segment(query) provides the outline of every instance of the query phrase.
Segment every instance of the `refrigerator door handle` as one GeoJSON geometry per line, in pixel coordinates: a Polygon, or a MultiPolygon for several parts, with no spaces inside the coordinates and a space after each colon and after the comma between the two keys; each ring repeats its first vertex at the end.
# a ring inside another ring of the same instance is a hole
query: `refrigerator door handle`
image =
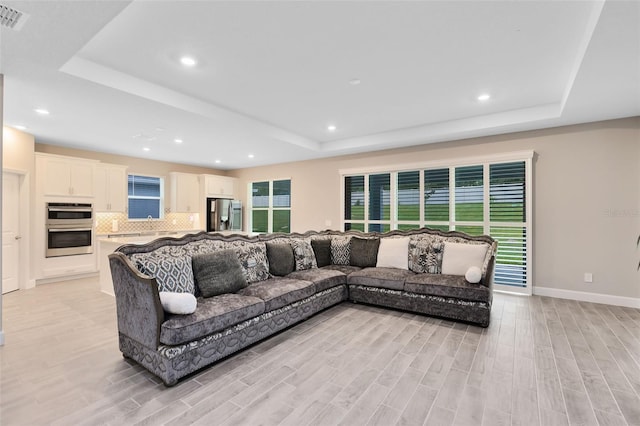
{"type": "Polygon", "coordinates": [[[228,205],[228,224],[229,222],[228,228],[229,230],[233,230],[234,229],[233,222],[233,215],[232,202],[229,202],[228,205]]]}

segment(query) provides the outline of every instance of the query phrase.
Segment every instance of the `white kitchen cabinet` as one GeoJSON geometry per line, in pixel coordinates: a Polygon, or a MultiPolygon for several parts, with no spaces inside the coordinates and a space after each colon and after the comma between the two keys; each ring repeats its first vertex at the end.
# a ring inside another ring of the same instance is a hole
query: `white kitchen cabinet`
{"type": "Polygon", "coordinates": [[[235,186],[237,178],[213,175],[204,175],[205,191],[205,196],[211,198],[227,198],[231,199],[234,198],[235,186]]]}
{"type": "Polygon", "coordinates": [[[125,212],[127,205],[127,166],[100,163],[96,165],[95,182],[95,195],[94,210],[98,212],[125,212]]]}
{"type": "Polygon", "coordinates": [[[39,155],[37,163],[37,172],[41,176],[42,190],[43,195],[48,196],[61,196],[90,197],[94,197],[94,174],[96,161],[79,159],[67,157],[44,155],[39,155]]]}
{"type": "Polygon", "coordinates": [[[173,172],[170,173],[171,187],[171,211],[175,213],[180,212],[195,213],[199,213],[200,203],[199,179],[198,175],[185,173],[173,172]]]}

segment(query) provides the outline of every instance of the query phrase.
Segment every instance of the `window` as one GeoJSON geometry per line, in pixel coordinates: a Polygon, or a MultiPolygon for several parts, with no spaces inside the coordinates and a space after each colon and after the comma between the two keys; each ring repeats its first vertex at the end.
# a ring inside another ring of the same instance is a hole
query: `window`
{"type": "Polygon", "coordinates": [[[289,178],[285,180],[265,181],[252,183],[250,187],[251,193],[251,228],[252,232],[268,233],[277,232],[290,233],[291,205],[291,182],[289,178]]]}
{"type": "Polygon", "coordinates": [[[490,158],[475,163],[467,161],[465,165],[384,172],[343,174],[344,192],[344,213],[343,230],[353,229],[382,232],[394,229],[412,229],[425,226],[445,231],[456,230],[473,235],[488,234],[498,241],[494,279],[497,289],[516,291],[519,287],[530,293],[530,249],[531,223],[528,197],[532,152],[503,156],[514,158],[495,160],[490,158]]]}
{"type": "Polygon", "coordinates": [[[154,219],[159,219],[163,217],[163,179],[158,177],[154,177],[135,175],[128,175],[128,219],[148,219],[150,217],[154,219]]]}

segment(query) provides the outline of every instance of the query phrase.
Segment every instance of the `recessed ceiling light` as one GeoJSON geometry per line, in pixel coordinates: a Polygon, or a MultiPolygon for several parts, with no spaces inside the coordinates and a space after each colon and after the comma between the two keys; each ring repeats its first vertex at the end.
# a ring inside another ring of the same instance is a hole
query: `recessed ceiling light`
{"type": "Polygon", "coordinates": [[[217,159],[215,161],[216,164],[220,164],[221,162],[221,160],[217,159]]]}
{"type": "Polygon", "coordinates": [[[477,97],[477,100],[482,102],[486,101],[490,99],[490,95],[488,94],[481,94],[481,95],[477,97]]]}
{"type": "Polygon", "coordinates": [[[21,130],[23,131],[26,130],[26,126],[20,125],[19,125],[12,126],[16,129],[21,130]]]}
{"type": "Polygon", "coordinates": [[[47,110],[42,108],[38,108],[34,109],[35,112],[41,115],[48,115],[51,113],[47,110]]]}
{"type": "Polygon", "coordinates": [[[191,67],[195,66],[197,63],[196,59],[192,57],[188,56],[184,56],[180,58],[180,61],[184,66],[191,67]]]}
{"type": "Polygon", "coordinates": [[[361,82],[361,80],[357,78],[354,78],[349,81],[350,86],[351,85],[359,85],[361,82]]]}
{"type": "Polygon", "coordinates": [[[178,144],[180,144],[184,141],[181,139],[177,138],[173,140],[175,141],[174,142],[178,144]]]}
{"type": "Polygon", "coordinates": [[[254,154],[250,154],[249,153],[248,158],[254,158],[254,154]]]}
{"type": "Polygon", "coordinates": [[[144,146],[143,151],[147,152],[151,150],[150,149],[149,147],[145,147],[144,146]]]}
{"type": "Polygon", "coordinates": [[[329,125],[327,128],[328,131],[331,132],[335,132],[337,128],[335,125],[329,125]]]}

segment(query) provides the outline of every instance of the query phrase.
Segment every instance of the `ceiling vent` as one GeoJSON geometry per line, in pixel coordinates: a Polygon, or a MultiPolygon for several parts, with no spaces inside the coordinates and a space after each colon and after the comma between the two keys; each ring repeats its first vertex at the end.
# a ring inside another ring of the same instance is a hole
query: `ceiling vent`
{"type": "Polygon", "coordinates": [[[0,26],[2,26],[18,31],[21,29],[29,17],[29,15],[25,13],[7,6],[0,4],[0,26]]]}

